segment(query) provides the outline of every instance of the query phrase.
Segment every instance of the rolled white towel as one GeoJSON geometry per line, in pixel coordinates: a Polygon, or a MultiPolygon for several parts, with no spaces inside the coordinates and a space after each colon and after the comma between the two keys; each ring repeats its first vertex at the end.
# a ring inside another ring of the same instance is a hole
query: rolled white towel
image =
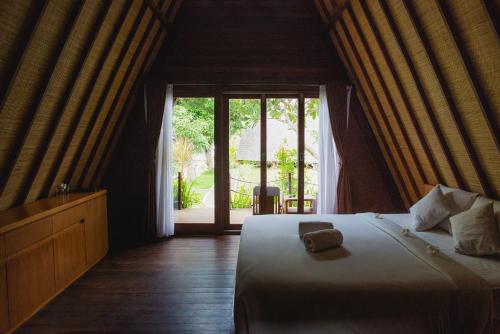
{"type": "Polygon", "coordinates": [[[332,223],[331,222],[311,221],[308,221],[304,222],[299,222],[299,236],[302,240],[304,234],[311,232],[328,229],[333,229],[334,227],[332,223]]]}
{"type": "Polygon", "coordinates": [[[335,229],[327,229],[323,230],[306,233],[303,237],[304,243],[306,250],[312,252],[316,252],[327,249],[331,248],[338,247],[342,244],[343,240],[343,235],[339,230],[335,229]]]}

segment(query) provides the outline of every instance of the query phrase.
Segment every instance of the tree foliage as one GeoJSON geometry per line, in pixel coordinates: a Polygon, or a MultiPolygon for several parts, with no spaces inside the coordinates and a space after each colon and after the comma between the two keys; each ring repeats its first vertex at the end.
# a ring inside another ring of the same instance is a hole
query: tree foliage
{"type": "MultiPolygon", "coordinates": [[[[193,146],[194,153],[198,153],[205,152],[211,149],[214,143],[214,98],[178,98],[174,108],[173,127],[175,136],[185,138],[191,142],[193,146]]],[[[229,116],[230,120],[230,135],[239,134],[242,130],[252,128],[256,126],[260,119],[260,99],[230,99],[229,104],[230,112],[229,116]]],[[[290,130],[297,131],[298,104],[298,99],[286,98],[270,98],[266,100],[267,106],[268,117],[280,121],[287,125],[290,130]]],[[[305,117],[314,120],[318,117],[319,103],[319,99],[307,99],[305,105],[305,117]]]]}

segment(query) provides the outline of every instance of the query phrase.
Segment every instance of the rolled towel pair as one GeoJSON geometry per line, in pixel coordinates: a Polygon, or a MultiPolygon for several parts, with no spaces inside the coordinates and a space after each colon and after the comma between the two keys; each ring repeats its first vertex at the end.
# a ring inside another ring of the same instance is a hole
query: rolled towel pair
{"type": "Polygon", "coordinates": [[[327,229],[311,232],[304,234],[303,239],[306,250],[312,252],[317,252],[331,248],[339,247],[343,241],[343,234],[338,230],[333,228],[331,229],[327,229]]]}
{"type": "Polygon", "coordinates": [[[302,240],[304,234],[311,232],[328,229],[333,229],[334,227],[332,223],[331,222],[311,221],[308,221],[304,222],[299,222],[299,236],[302,240]]]}

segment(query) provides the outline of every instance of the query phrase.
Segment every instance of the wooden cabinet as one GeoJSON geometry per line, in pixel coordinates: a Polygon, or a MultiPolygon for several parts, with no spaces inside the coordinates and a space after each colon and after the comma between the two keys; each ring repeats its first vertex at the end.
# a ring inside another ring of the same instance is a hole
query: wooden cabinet
{"type": "Polygon", "coordinates": [[[54,238],[55,279],[56,289],[59,290],[63,289],[80,275],[87,268],[85,248],[85,242],[84,227],[83,223],[77,223],[67,229],[54,238]]]}
{"type": "Polygon", "coordinates": [[[106,204],[106,191],[93,193],[74,193],[65,198],[51,198],[28,204],[24,206],[0,212],[0,333],[6,333],[14,330],[57,294],[62,291],[88,269],[105,256],[108,250],[108,234],[106,204]]]}
{"type": "Polygon", "coordinates": [[[11,326],[16,326],[29,317],[55,293],[54,266],[53,242],[51,240],[16,256],[6,262],[9,314],[9,318],[11,326]]]}
{"type": "Polygon", "coordinates": [[[0,262],[0,332],[5,332],[9,328],[8,309],[7,289],[6,278],[6,271],[4,263],[0,262]]]}

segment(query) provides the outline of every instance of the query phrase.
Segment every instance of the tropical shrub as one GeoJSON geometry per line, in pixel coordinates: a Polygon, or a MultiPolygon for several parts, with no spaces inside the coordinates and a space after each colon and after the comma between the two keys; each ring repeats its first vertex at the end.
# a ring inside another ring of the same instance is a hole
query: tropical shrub
{"type": "MultiPolygon", "coordinates": [[[[192,190],[192,182],[187,182],[184,180],[182,180],[181,185],[181,191],[182,207],[183,209],[187,208],[191,208],[195,206],[200,204],[202,199],[200,194],[192,190]]],[[[174,197],[174,201],[178,203],[178,179],[173,182],[174,197]]]]}
{"type": "Polygon", "coordinates": [[[231,207],[232,209],[243,208],[249,208],[251,207],[252,199],[252,188],[249,186],[240,185],[236,192],[231,192],[231,207]]]}

